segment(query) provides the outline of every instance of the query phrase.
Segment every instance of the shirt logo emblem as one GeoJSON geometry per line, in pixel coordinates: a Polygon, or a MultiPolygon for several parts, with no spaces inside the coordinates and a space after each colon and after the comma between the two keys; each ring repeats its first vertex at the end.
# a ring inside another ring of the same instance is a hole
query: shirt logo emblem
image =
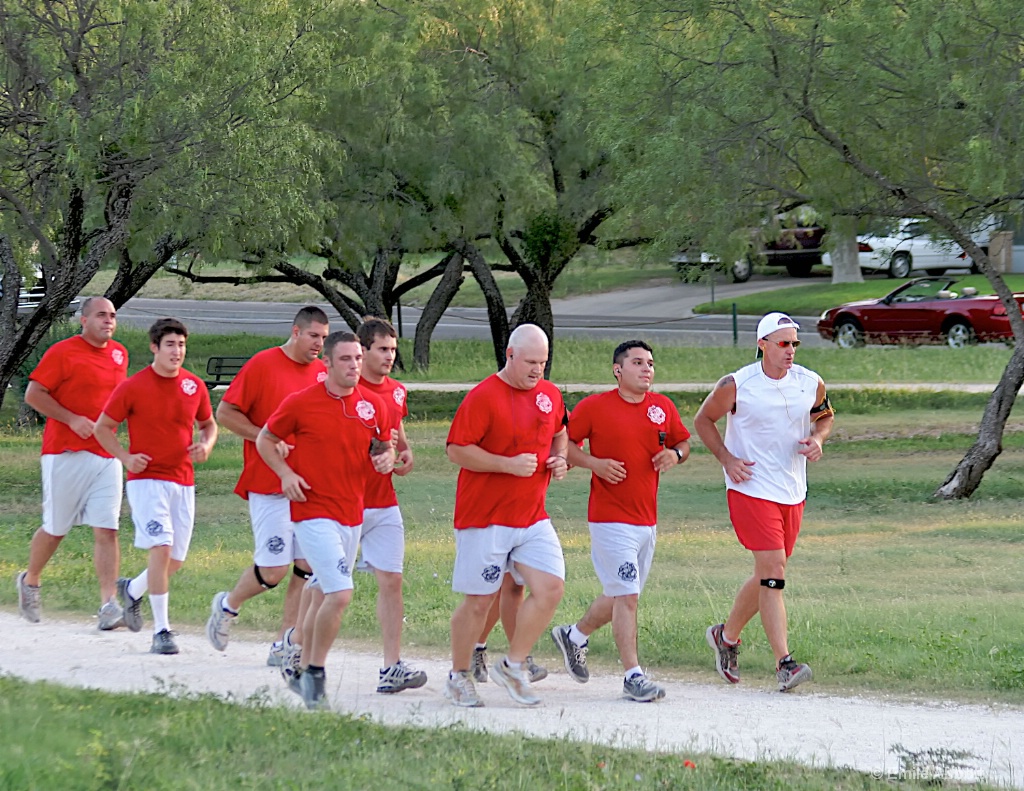
{"type": "Polygon", "coordinates": [[[361,400],[356,405],[356,412],[359,418],[363,420],[372,420],[375,416],[375,408],[369,401],[361,400]]]}
{"type": "Polygon", "coordinates": [[[191,396],[197,392],[198,386],[194,380],[190,379],[184,379],[181,383],[181,389],[186,395],[191,396]]]}
{"type": "Polygon", "coordinates": [[[111,353],[111,358],[116,365],[120,366],[124,364],[125,358],[124,353],[119,349],[114,348],[111,353]]]}
{"type": "Polygon", "coordinates": [[[317,373],[316,380],[318,384],[324,382],[327,378],[327,371],[321,371],[317,373]]]}
{"type": "Polygon", "coordinates": [[[553,405],[551,398],[546,393],[539,393],[536,398],[536,405],[541,412],[547,414],[552,413],[553,405]]]}
{"type": "Polygon", "coordinates": [[[394,390],[392,394],[394,402],[399,406],[402,406],[406,399],[406,393],[404,389],[399,387],[394,390]]]}
{"type": "Polygon", "coordinates": [[[655,424],[660,425],[664,423],[666,419],[666,414],[664,410],[657,406],[653,405],[647,409],[647,415],[651,422],[655,424]]]}

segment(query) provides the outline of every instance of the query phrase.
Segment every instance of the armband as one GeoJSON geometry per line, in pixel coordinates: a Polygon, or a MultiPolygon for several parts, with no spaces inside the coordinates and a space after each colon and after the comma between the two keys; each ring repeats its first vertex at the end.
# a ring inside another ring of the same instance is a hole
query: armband
{"type": "Polygon", "coordinates": [[[814,422],[826,416],[834,416],[835,411],[826,392],[825,397],[821,403],[810,410],[811,421],[814,422]]]}

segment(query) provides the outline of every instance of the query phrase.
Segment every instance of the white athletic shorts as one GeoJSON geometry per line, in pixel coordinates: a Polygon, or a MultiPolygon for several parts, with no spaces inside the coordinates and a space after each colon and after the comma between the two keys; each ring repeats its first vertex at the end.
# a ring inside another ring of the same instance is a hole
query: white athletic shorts
{"type": "MultiPolygon", "coordinates": [[[[453,591],[469,595],[489,595],[498,591],[505,571],[514,571],[514,563],[554,575],[564,580],[565,568],[561,545],[550,519],[544,519],[525,528],[517,528],[495,525],[484,528],[455,529],[456,554],[452,584],[453,591]]],[[[520,585],[524,581],[517,573],[512,575],[520,585]]]]}
{"type": "Polygon", "coordinates": [[[249,508],[255,547],[253,557],[255,565],[264,568],[287,566],[297,558],[302,559],[303,555],[299,549],[290,512],[290,501],[282,494],[267,495],[249,492],[248,497],[249,508]]]}
{"type": "Polygon", "coordinates": [[[345,526],[334,520],[323,518],[318,518],[295,522],[295,534],[304,556],[315,576],[315,581],[310,579],[309,586],[317,585],[325,594],[354,589],[352,577],[361,529],[361,525],[345,526]]]}
{"type": "Polygon", "coordinates": [[[360,557],[355,568],[360,571],[375,571],[402,573],[404,564],[404,524],[399,506],[365,509],[360,541],[360,557]]]}
{"type": "Polygon", "coordinates": [[[591,539],[593,567],[602,585],[604,595],[611,597],[641,594],[653,561],[656,539],[656,526],[640,526],[621,523],[594,523],[589,523],[591,539]]]}
{"type": "Polygon", "coordinates": [[[135,547],[148,550],[158,546],[171,546],[171,559],[181,561],[186,559],[192,536],[194,525],[195,499],[195,487],[157,479],[137,479],[126,482],[126,492],[132,513],[132,518],[135,528],[135,547]]]}
{"type": "Polygon", "coordinates": [[[43,530],[53,536],[66,536],[73,526],[82,524],[98,528],[117,530],[122,499],[122,465],[117,459],[102,457],[88,451],[41,455],[43,499],[43,530]]]}

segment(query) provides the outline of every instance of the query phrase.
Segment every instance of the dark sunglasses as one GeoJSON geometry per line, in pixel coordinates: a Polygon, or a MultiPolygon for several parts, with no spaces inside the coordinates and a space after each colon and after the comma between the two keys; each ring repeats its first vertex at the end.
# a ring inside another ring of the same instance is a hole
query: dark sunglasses
{"type": "Polygon", "coordinates": [[[780,348],[787,348],[791,346],[795,349],[801,345],[801,340],[780,340],[774,343],[780,348]]]}

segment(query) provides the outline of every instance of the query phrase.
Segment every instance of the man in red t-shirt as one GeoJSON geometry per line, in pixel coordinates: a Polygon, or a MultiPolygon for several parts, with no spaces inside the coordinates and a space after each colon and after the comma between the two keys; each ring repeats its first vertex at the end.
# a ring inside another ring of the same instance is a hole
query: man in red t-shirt
{"type": "Polygon", "coordinates": [[[690,452],[689,434],[670,398],[651,392],[655,366],[651,347],[641,339],[621,343],[613,352],[612,369],[618,388],[586,397],[573,409],[569,422],[568,462],[592,471],[588,516],[594,567],[603,591],[576,624],[553,627],[551,634],[571,677],[582,684],[589,680],[586,658],[589,635],[610,622],[624,671],[623,696],[639,702],[657,701],[666,695],[663,688],[646,677],[639,664],[637,640],[637,601],[650,571],[656,542],[657,499],[660,474],[685,461],[690,452]],[[579,446],[586,440],[589,444],[589,453],[579,446]]]}
{"type": "MultiPolygon", "coordinates": [[[[245,570],[231,591],[220,591],[213,598],[205,632],[214,648],[222,652],[227,648],[231,624],[246,601],[277,586],[284,578],[294,561],[294,570],[286,592],[281,630],[269,653],[267,665],[279,666],[287,653],[298,610],[303,585],[310,575],[309,567],[296,546],[288,499],[281,493],[279,477],[263,462],[255,446],[256,437],[269,418],[286,397],[327,379],[326,368],[319,356],[328,333],[328,317],[319,307],[307,306],[297,312],[288,340],[282,345],[259,352],[246,362],[232,382],[217,408],[216,417],[220,424],[243,438],[243,470],[234,491],[248,502],[255,547],[252,566],[245,570]]],[[[287,454],[288,439],[280,450],[287,454]]]]}
{"type": "Polygon", "coordinates": [[[328,376],[324,382],[287,397],[262,429],[255,442],[260,455],[281,480],[281,490],[288,499],[296,538],[324,596],[321,606],[308,612],[303,628],[304,641],[300,668],[291,687],[300,693],[309,709],[326,707],[325,662],[352,596],[352,578],[363,515],[364,493],[368,476],[392,472],[396,455],[392,446],[390,417],[380,397],[358,386],[363,351],[355,334],[334,331],[323,344],[328,376]],[[286,458],[277,450],[281,442],[290,436],[294,447],[286,458]],[[372,469],[366,457],[373,458],[372,469]]]}
{"type": "Polygon", "coordinates": [[[527,324],[517,327],[510,336],[505,367],[472,389],[458,408],[448,436],[447,456],[461,468],[457,485],[454,520],[456,552],[452,589],[465,595],[451,619],[452,666],[445,693],[456,706],[481,706],[470,671],[474,646],[506,570],[511,572],[531,590],[519,611],[507,656],[494,665],[491,675],[517,702],[533,706],[541,701],[531,689],[526,659],[560,603],[564,587],[564,563],[560,543],[544,507],[549,478],[562,479],[566,472],[566,411],[559,389],[542,378],[548,357],[548,338],[537,325],[527,324]]]}
{"type": "Polygon", "coordinates": [[[52,345],[31,374],[24,402],[47,418],[42,445],[43,524],[33,535],[27,569],[18,574],[16,580],[20,613],[27,621],[38,622],[41,616],[40,597],[41,572],[73,525],[88,524],[94,529],[94,563],[100,589],[99,629],[108,630],[123,625],[122,611],[115,598],[120,556],[117,533],[122,491],[122,464],[99,446],[93,436],[94,424],[111,392],[127,377],[128,357],[125,347],[111,338],[116,328],[116,311],[111,301],[99,296],[85,300],[81,310],[81,334],[52,345]]]}
{"type": "Polygon", "coordinates": [[[121,461],[128,473],[126,489],[135,528],[135,546],[148,551],[148,568],[134,579],[120,578],[116,584],[127,627],[136,632],[142,628],[141,599],[148,590],[154,621],[154,631],[151,654],[178,654],[168,617],[169,579],[183,565],[191,541],[194,524],[195,489],[193,464],[206,461],[218,437],[207,389],[200,378],[183,369],[188,331],[177,319],[167,318],[156,321],[148,331],[154,362],[118,386],[111,395],[97,421],[94,434],[103,449],[121,461]],[[127,422],[129,446],[126,450],[116,434],[120,423],[127,422]],[[194,440],[194,426],[199,426],[199,440],[194,440]]]}

